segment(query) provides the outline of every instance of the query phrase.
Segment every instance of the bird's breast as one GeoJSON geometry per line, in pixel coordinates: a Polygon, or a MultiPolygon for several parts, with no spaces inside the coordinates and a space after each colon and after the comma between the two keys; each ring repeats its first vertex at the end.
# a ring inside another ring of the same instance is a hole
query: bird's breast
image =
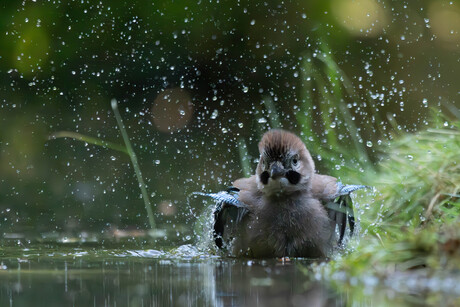
{"type": "Polygon", "coordinates": [[[288,199],[279,199],[278,201],[270,200],[263,201],[259,211],[255,211],[253,222],[251,226],[251,234],[250,247],[255,257],[277,257],[290,256],[317,257],[325,254],[325,245],[327,245],[330,237],[330,223],[327,214],[318,202],[314,200],[302,199],[288,199]]]}

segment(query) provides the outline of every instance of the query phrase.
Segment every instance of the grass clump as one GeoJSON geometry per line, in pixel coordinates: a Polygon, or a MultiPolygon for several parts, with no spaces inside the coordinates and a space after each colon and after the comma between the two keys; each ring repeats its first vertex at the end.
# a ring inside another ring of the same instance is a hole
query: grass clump
{"type": "Polygon", "coordinates": [[[369,273],[380,276],[388,276],[392,273],[420,269],[431,272],[454,269],[460,267],[460,120],[449,126],[428,130],[420,133],[405,135],[391,144],[387,159],[380,164],[377,172],[369,172],[365,181],[376,187],[378,194],[369,201],[371,207],[363,212],[361,219],[363,234],[355,251],[345,255],[334,261],[326,268],[332,272],[345,272],[350,276],[360,277],[369,273]]]}

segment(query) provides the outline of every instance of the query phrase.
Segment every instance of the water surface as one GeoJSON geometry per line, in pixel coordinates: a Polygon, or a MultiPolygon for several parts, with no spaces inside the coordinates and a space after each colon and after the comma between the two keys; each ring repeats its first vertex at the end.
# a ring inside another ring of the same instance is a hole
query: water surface
{"type": "Polygon", "coordinates": [[[313,302],[323,305],[342,305],[345,301],[326,286],[317,282],[312,282],[310,277],[303,272],[303,268],[309,265],[310,261],[302,260],[281,261],[277,260],[255,260],[223,258],[196,253],[195,249],[186,246],[181,250],[172,253],[154,250],[95,249],[52,247],[45,245],[32,248],[7,248],[2,250],[4,255],[0,271],[0,306],[21,306],[25,305],[44,306],[170,306],[300,306],[313,302]]]}
{"type": "MultiPolygon", "coordinates": [[[[1,258],[0,271],[0,306],[279,306],[317,306],[386,305],[390,304],[403,305],[421,304],[429,301],[439,303],[454,304],[459,301],[455,293],[446,293],[439,284],[449,280],[438,280],[437,286],[420,288],[417,284],[422,278],[418,275],[399,276],[394,288],[391,281],[380,280],[376,277],[360,280],[350,279],[337,273],[334,277],[322,276],[318,267],[311,259],[293,259],[282,261],[277,259],[257,260],[222,257],[203,252],[191,245],[184,245],[178,248],[145,249],[133,248],[133,244],[115,243],[101,245],[91,243],[86,244],[38,243],[26,247],[20,242],[14,246],[8,243],[0,251],[1,258]]],[[[434,281],[425,278],[428,283],[434,281]]]]}

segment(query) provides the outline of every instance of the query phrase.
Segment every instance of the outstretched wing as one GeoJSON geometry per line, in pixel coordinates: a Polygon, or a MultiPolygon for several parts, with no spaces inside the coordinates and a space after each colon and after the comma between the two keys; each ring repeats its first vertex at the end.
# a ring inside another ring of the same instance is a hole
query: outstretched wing
{"type": "Polygon", "coordinates": [[[368,186],[360,185],[344,185],[338,181],[337,186],[337,192],[334,200],[327,203],[326,207],[329,213],[330,218],[334,221],[338,228],[339,232],[339,236],[338,245],[342,244],[343,240],[346,230],[347,222],[350,229],[350,234],[353,235],[355,227],[355,221],[353,205],[350,193],[359,189],[368,188],[368,186]]]}
{"type": "Polygon", "coordinates": [[[349,226],[351,235],[354,233],[355,223],[354,213],[352,201],[350,195],[343,195],[332,201],[327,203],[326,207],[328,211],[330,219],[334,221],[338,228],[339,234],[338,245],[342,244],[344,236],[346,232],[347,220],[349,226]]]}
{"type": "Polygon", "coordinates": [[[216,193],[211,193],[195,192],[191,194],[209,197],[216,201],[216,207],[214,211],[214,230],[213,234],[216,245],[220,248],[223,248],[225,243],[230,240],[238,225],[248,212],[248,209],[246,205],[238,200],[239,192],[239,188],[232,187],[227,190],[216,193]]]}

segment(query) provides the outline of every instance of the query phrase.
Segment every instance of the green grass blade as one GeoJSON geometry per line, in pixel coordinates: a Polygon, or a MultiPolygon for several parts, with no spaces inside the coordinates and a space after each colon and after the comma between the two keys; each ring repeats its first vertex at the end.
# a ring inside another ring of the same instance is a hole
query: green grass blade
{"type": "Polygon", "coordinates": [[[334,99],[334,103],[340,111],[340,113],[346,124],[347,129],[352,140],[355,148],[359,156],[361,161],[370,164],[368,155],[362,141],[360,143],[361,136],[358,130],[356,125],[353,120],[351,115],[343,100],[342,86],[347,87],[343,81],[347,79],[340,75],[341,71],[337,64],[333,58],[327,45],[324,41],[321,45],[323,50],[324,57],[319,57],[326,65],[327,70],[327,74],[329,78],[329,82],[333,91],[334,99]]]}
{"type": "Polygon", "coordinates": [[[310,55],[306,55],[302,63],[302,67],[301,74],[303,82],[302,83],[301,95],[302,99],[301,105],[299,107],[299,112],[296,113],[296,118],[298,123],[300,123],[302,131],[304,132],[305,136],[314,138],[316,144],[316,136],[313,132],[313,116],[312,109],[313,103],[312,90],[313,90],[312,81],[313,78],[312,73],[313,67],[310,59],[310,55]]]}
{"type": "Polygon", "coordinates": [[[150,226],[153,229],[155,229],[155,222],[151,204],[148,195],[145,182],[144,182],[138,162],[137,157],[131,145],[129,138],[118,109],[118,105],[116,100],[112,98],[111,105],[113,110],[116,118],[117,122],[119,128],[126,146],[128,154],[132,162],[139,184],[147,213],[150,226]]]}
{"type": "Polygon", "coordinates": [[[252,172],[251,170],[250,159],[248,152],[246,143],[243,137],[238,138],[238,147],[239,151],[240,161],[243,171],[245,177],[247,177],[251,176],[252,172]]]}
{"type": "Polygon", "coordinates": [[[49,136],[49,139],[66,138],[70,138],[81,141],[91,144],[111,149],[119,151],[128,154],[128,153],[127,149],[123,146],[110,142],[102,140],[98,138],[85,135],[76,132],[66,131],[59,131],[54,133],[49,136]]]}
{"type": "Polygon", "coordinates": [[[268,113],[269,120],[271,125],[271,128],[282,128],[281,122],[279,116],[272,98],[268,96],[263,99],[263,104],[268,113]]]}

